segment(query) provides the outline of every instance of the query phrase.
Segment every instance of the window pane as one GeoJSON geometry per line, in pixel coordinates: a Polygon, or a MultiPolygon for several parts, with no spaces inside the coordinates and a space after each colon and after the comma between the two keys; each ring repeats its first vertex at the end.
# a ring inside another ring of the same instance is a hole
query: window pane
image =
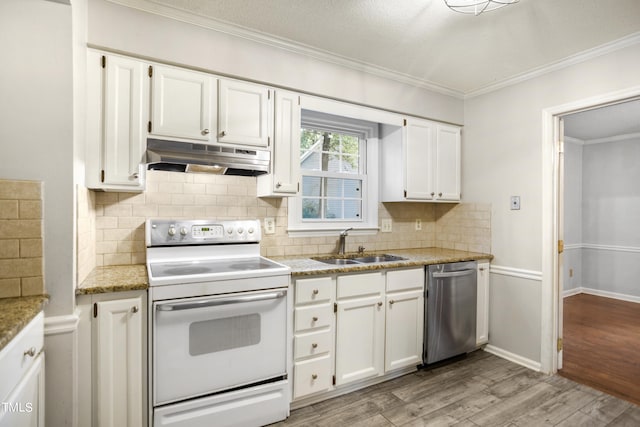
{"type": "Polygon", "coordinates": [[[302,188],[302,196],[308,196],[321,197],[321,178],[319,177],[303,176],[302,181],[303,181],[302,188]]]}
{"type": "Polygon", "coordinates": [[[325,192],[324,196],[337,198],[342,197],[342,184],[343,180],[339,179],[325,178],[325,192]]]}
{"type": "Polygon", "coordinates": [[[342,211],[342,199],[325,199],[325,218],[330,219],[339,219],[343,218],[342,211]]]}
{"type": "Polygon", "coordinates": [[[323,151],[322,156],[322,167],[320,170],[324,171],[333,172],[340,172],[340,158],[339,154],[324,153],[323,151]]]}
{"type": "Polygon", "coordinates": [[[358,156],[359,154],[359,138],[351,135],[344,135],[342,141],[342,153],[347,154],[358,156]]]}
{"type": "Polygon", "coordinates": [[[302,198],[302,218],[307,219],[319,219],[321,214],[320,209],[320,199],[314,199],[302,198]]]}
{"type": "Polygon", "coordinates": [[[306,151],[310,149],[314,149],[315,144],[320,144],[323,139],[322,133],[318,131],[310,129],[301,129],[301,142],[300,147],[302,152],[306,151]]]}
{"type": "Polygon", "coordinates": [[[354,180],[346,179],[343,180],[344,184],[344,198],[360,198],[362,190],[362,180],[354,180]]]}
{"type": "Polygon", "coordinates": [[[361,200],[344,200],[344,219],[361,219],[361,200]]]}
{"type": "Polygon", "coordinates": [[[340,172],[345,173],[359,173],[359,160],[357,156],[343,155],[342,159],[342,163],[340,172]]]}
{"type": "Polygon", "coordinates": [[[313,151],[309,151],[302,154],[301,157],[301,169],[306,170],[321,170],[320,165],[320,160],[321,156],[319,152],[313,151]]]}

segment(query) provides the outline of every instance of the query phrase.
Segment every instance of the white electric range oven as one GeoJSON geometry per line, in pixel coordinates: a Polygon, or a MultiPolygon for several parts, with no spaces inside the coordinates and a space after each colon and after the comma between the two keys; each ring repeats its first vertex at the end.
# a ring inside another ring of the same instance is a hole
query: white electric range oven
{"type": "Polygon", "coordinates": [[[149,277],[150,419],[153,426],[189,427],[200,426],[259,426],[285,419],[289,413],[290,394],[288,361],[291,357],[291,329],[290,272],[288,267],[260,256],[260,223],[256,220],[230,221],[153,219],[146,222],[147,264],[149,277]]]}

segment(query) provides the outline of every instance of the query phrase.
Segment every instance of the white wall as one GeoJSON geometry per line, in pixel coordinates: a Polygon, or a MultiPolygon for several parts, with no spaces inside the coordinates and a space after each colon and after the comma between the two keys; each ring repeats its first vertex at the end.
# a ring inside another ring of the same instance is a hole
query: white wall
{"type": "MultiPolygon", "coordinates": [[[[504,267],[501,275],[512,274],[498,279],[492,274],[491,301],[496,303],[491,307],[491,322],[490,343],[500,347],[505,351],[541,362],[542,345],[539,339],[542,323],[552,319],[542,319],[542,295],[552,295],[552,283],[540,280],[531,285],[516,277],[518,269],[542,272],[543,231],[542,226],[543,110],[592,97],[638,86],[640,82],[640,45],[635,45],[511,86],[466,100],[463,160],[463,196],[465,202],[491,203],[493,207],[491,218],[493,264],[504,267]],[[509,198],[512,194],[521,196],[521,211],[509,211],[509,198]],[[522,341],[523,334],[531,334],[532,340],[522,341]],[[505,298],[515,294],[519,295],[517,299],[505,298]]],[[[548,156],[543,162],[550,164],[553,160],[548,156]]]]}
{"type": "MultiPolygon", "coordinates": [[[[45,288],[51,299],[46,307],[45,331],[50,317],[72,315],[75,308],[74,258],[73,113],[72,21],[70,5],[41,0],[1,0],[0,5],[0,48],[4,59],[0,68],[0,178],[38,180],[44,182],[44,272],[45,288]]],[[[53,426],[71,425],[74,416],[73,405],[73,376],[74,334],[70,332],[45,337],[46,367],[46,424],[53,426]]]]}
{"type": "Polygon", "coordinates": [[[279,86],[391,110],[459,124],[463,123],[463,101],[458,99],[371,75],[341,66],[317,60],[288,51],[198,26],[122,6],[103,0],[89,0],[89,43],[95,46],[116,50],[129,54],[201,69],[220,74],[240,77],[279,86]]]}

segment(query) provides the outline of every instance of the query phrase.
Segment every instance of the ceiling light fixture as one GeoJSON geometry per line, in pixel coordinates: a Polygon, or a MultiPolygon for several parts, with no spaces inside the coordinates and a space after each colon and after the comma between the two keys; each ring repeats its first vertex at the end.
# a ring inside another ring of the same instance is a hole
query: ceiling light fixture
{"type": "Polygon", "coordinates": [[[494,10],[510,4],[516,3],[520,0],[444,0],[445,4],[452,10],[462,13],[469,14],[478,15],[482,13],[494,10]]]}

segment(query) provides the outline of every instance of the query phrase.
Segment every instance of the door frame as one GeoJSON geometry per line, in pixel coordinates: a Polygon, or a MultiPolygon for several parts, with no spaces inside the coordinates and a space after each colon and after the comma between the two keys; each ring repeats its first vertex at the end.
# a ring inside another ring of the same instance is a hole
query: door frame
{"type": "Polygon", "coordinates": [[[541,309],[541,371],[550,374],[556,373],[558,369],[559,354],[556,348],[558,338],[562,336],[560,316],[562,300],[559,277],[561,273],[557,248],[558,242],[561,239],[558,220],[561,208],[559,196],[560,190],[558,157],[560,136],[560,117],[574,113],[633,100],[640,99],[640,85],[623,90],[611,92],[544,109],[542,113],[542,270],[541,309]]]}

